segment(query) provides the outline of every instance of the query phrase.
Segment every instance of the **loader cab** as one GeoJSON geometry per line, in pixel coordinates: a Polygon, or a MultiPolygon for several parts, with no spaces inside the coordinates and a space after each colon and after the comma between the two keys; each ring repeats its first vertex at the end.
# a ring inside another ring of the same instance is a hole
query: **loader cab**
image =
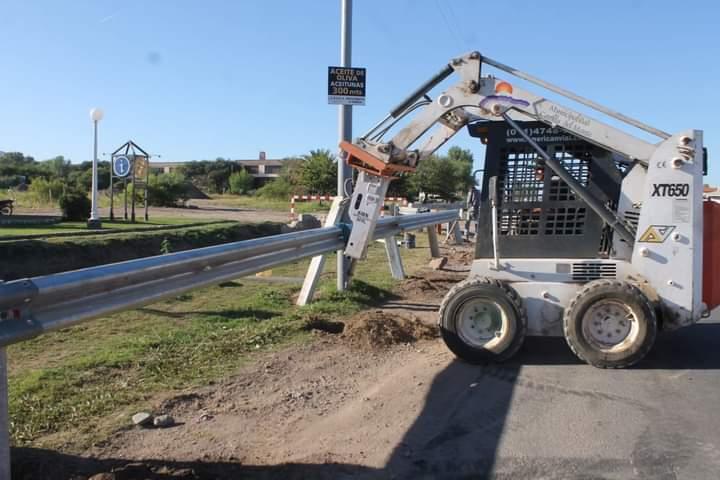
{"type": "MultiPolygon", "coordinates": [[[[477,238],[475,259],[493,259],[491,196],[489,190],[490,178],[496,177],[498,253],[501,258],[607,258],[612,244],[612,230],[604,225],[603,220],[556,175],[518,133],[505,122],[475,122],[467,127],[470,135],[479,138],[486,146],[485,164],[479,201],[477,238]]],[[[615,161],[612,153],[578,138],[558,128],[552,128],[540,121],[516,122],[550,155],[561,161],[565,168],[597,197],[615,210],[618,200],[624,167],[615,161]]]]}

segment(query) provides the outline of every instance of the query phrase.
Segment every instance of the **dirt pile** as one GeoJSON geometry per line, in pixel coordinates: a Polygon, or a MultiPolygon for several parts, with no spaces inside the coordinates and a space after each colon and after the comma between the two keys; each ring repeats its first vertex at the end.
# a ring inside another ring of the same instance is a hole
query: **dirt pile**
{"type": "Polygon", "coordinates": [[[411,343],[423,339],[431,339],[438,336],[437,328],[424,323],[415,317],[405,314],[392,313],[381,310],[361,311],[346,322],[343,337],[355,346],[373,349],[385,348],[397,344],[411,343]]]}
{"type": "Polygon", "coordinates": [[[455,247],[449,249],[447,253],[450,261],[455,264],[461,266],[470,267],[474,259],[474,249],[470,247],[464,245],[455,247]]]}

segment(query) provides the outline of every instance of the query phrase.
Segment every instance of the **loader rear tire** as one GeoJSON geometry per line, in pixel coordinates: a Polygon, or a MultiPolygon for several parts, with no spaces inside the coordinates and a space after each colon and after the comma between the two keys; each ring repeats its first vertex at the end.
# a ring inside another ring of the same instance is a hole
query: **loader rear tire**
{"type": "Polygon", "coordinates": [[[494,279],[480,277],[466,280],[455,285],[444,298],[439,311],[439,324],[443,340],[451,351],[462,360],[475,364],[505,361],[516,353],[523,343],[527,329],[527,315],[520,298],[515,290],[507,284],[494,279]]]}
{"type": "Polygon", "coordinates": [[[615,280],[595,280],[588,283],[579,290],[564,312],[564,334],[568,344],[577,357],[589,364],[601,368],[623,368],[634,364],[643,359],[653,346],[657,332],[657,321],[654,310],[647,298],[637,287],[629,283],[615,280]]]}

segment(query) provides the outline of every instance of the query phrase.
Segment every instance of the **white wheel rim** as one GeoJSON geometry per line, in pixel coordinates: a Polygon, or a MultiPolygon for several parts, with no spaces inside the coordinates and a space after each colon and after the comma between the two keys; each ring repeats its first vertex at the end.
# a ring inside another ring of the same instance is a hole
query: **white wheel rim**
{"type": "Polygon", "coordinates": [[[491,298],[483,297],[477,297],[468,300],[462,305],[457,314],[457,332],[463,342],[474,348],[480,348],[498,353],[502,352],[511,341],[514,329],[509,316],[504,308],[491,298]]]}
{"type": "Polygon", "coordinates": [[[595,348],[606,353],[617,353],[626,351],[636,344],[640,331],[640,326],[637,316],[630,306],[618,300],[604,299],[596,302],[584,313],[582,320],[582,329],[584,338],[595,348]]]}

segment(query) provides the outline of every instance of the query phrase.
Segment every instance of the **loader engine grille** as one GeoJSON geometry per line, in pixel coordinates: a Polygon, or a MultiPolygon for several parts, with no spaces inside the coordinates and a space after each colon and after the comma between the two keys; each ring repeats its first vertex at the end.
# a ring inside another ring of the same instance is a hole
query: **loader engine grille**
{"type": "Polygon", "coordinates": [[[624,212],[623,217],[624,215],[624,220],[636,230],[637,230],[639,221],[640,211],[635,211],[629,210],[624,212]]]}
{"type": "Polygon", "coordinates": [[[572,280],[585,282],[602,278],[617,278],[617,266],[613,263],[587,262],[583,262],[581,263],[573,263],[572,265],[571,276],[572,280]]]}

